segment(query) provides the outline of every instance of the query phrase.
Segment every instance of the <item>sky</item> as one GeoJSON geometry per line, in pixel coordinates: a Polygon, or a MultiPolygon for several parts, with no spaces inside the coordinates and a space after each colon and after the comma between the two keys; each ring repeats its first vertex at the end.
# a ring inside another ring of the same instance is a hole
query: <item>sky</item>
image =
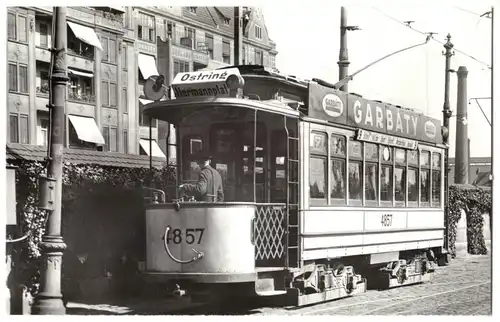
{"type": "MultiPolygon", "coordinates": [[[[467,86],[468,97],[491,97],[491,73],[488,67],[491,63],[491,19],[479,17],[490,9],[492,3],[481,1],[459,2],[455,5],[437,1],[437,5],[408,3],[404,6],[376,1],[369,4],[346,5],[348,25],[360,26],[361,30],[348,32],[349,75],[382,57],[401,49],[424,42],[427,37],[396,21],[413,21],[412,28],[424,32],[436,32],[435,39],[444,43],[447,33],[452,35],[451,41],[457,49],[475,58],[479,62],[456,51],[451,60],[451,68],[457,70],[460,65],[468,69],[467,86]]],[[[340,5],[335,1],[305,2],[265,3],[261,5],[269,36],[277,45],[276,67],[283,73],[307,79],[320,78],[334,83],[338,78],[338,64],[340,37],[340,5]]],[[[357,75],[350,83],[348,91],[360,94],[365,98],[384,101],[405,107],[420,110],[441,120],[444,100],[445,58],[442,53],[443,45],[431,40],[428,44],[404,52],[383,60],[357,75]]],[[[471,142],[470,157],[491,157],[491,128],[477,104],[473,100],[468,107],[468,132],[471,142]]],[[[450,105],[455,115],[457,105],[457,73],[452,73],[450,77],[450,105]]],[[[454,157],[456,118],[450,119],[450,157],[454,157]]],[[[491,120],[491,100],[479,100],[487,117],[491,120]]]]}

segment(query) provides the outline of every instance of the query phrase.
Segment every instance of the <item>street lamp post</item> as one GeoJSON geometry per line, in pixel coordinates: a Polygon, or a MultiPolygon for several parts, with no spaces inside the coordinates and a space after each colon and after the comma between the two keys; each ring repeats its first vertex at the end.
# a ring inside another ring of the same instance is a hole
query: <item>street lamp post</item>
{"type": "Polygon", "coordinates": [[[66,69],[66,55],[65,51],[67,39],[66,12],[66,7],[54,7],[53,17],[55,25],[54,46],[52,55],[53,67],[51,78],[50,100],[49,107],[51,112],[50,129],[50,140],[47,177],[40,179],[40,208],[47,210],[48,219],[45,233],[40,244],[43,263],[41,268],[40,291],[36,297],[32,309],[32,314],[49,315],[64,315],[66,312],[61,293],[61,272],[62,256],[66,246],[61,235],[61,224],[62,182],[65,106],[65,97],[66,85],[69,80],[66,69]]]}
{"type": "MultiPolygon", "coordinates": [[[[448,34],[447,37],[447,41],[444,45],[445,51],[442,55],[445,55],[445,93],[443,109],[443,143],[448,146],[449,138],[449,124],[452,113],[449,100],[450,73],[452,72],[450,68],[450,63],[451,57],[455,54],[452,51],[453,45],[450,40],[452,35],[448,34]]],[[[449,248],[449,243],[448,239],[449,233],[448,226],[449,208],[448,204],[449,200],[449,150],[446,149],[444,157],[444,163],[445,167],[444,176],[444,197],[445,231],[444,247],[447,251],[449,248]]],[[[446,264],[449,260],[446,256],[444,264],[446,264]]]]}

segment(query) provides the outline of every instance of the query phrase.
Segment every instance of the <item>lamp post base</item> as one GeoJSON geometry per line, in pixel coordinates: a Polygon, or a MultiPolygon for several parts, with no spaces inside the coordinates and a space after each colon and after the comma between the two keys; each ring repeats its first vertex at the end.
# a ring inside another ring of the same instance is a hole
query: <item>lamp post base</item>
{"type": "Polygon", "coordinates": [[[62,299],[62,295],[58,297],[45,295],[41,293],[37,295],[37,300],[33,305],[31,309],[32,314],[37,315],[66,315],[66,309],[62,299]]]}

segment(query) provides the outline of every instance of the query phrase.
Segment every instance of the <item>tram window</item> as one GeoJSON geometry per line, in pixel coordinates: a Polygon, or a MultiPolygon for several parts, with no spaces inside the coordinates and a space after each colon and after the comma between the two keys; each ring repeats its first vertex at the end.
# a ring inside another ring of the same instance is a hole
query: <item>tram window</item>
{"type": "Polygon", "coordinates": [[[355,162],[351,161],[349,164],[349,200],[361,200],[362,193],[361,186],[361,162],[355,162]]]}
{"type": "Polygon", "coordinates": [[[395,149],[395,159],[396,163],[405,164],[406,164],[406,155],[405,150],[401,149],[395,149]]]}
{"type": "Polygon", "coordinates": [[[420,165],[422,166],[426,166],[426,167],[430,166],[430,152],[426,151],[421,151],[420,154],[420,165]]]}
{"type": "Polygon", "coordinates": [[[409,168],[408,171],[408,201],[411,202],[417,202],[418,200],[418,187],[417,182],[418,174],[417,176],[418,170],[416,169],[409,168]]]}
{"type": "Polygon", "coordinates": [[[439,171],[432,171],[432,205],[437,207],[440,206],[441,189],[441,172],[439,171]]]}
{"type": "Polygon", "coordinates": [[[190,154],[196,154],[202,152],[203,148],[202,140],[200,139],[196,139],[192,138],[194,139],[190,139],[190,154]]]}
{"type": "Polygon", "coordinates": [[[418,166],[418,151],[414,150],[416,151],[408,151],[408,164],[411,165],[418,166]]]}
{"type": "Polygon", "coordinates": [[[381,192],[380,190],[381,201],[391,201],[392,203],[392,183],[393,179],[392,174],[392,166],[384,165],[382,165],[381,168],[381,192]]]}
{"type": "Polygon", "coordinates": [[[336,159],[332,159],[332,170],[331,193],[331,198],[336,199],[340,199],[344,204],[345,198],[346,193],[345,188],[345,160],[336,159]]]}
{"type": "Polygon", "coordinates": [[[406,199],[405,197],[406,195],[406,185],[405,168],[400,167],[396,167],[395,170],[395,200],[397,204],[404,203],[406,199]]]}
{"type": "Polygon", "coordinates": [[[336,156],[345,157],[345,152],[346,146],[345,141],[345,137],[336,135],[332,135],[331,137],[330,144],[331,154],[332,156],[336,156]]]}
{"type": "Polygon", "coordinates": [[[378,198],[378,164],[369,163],[365,163],[365,200],[370,201],[376,201],[378,198]]]}
{"type": "Polygon", "coordinates": [[[360,158],[362,158],[362,146],[361,142],[354,141],[350,140],[349,143],[349,157],[360,158]]]}
{"type": "Polygon", "coordinates": [[[318,154],[322,154],[326,155],[327,153],[327,137],[325,133],[323,133],[311,132],[310,141],[310,153],[318,154]]]}
{"type": "Polygon", "coordinates": [[[430,182],[429,170],[421,170],[420,173],[420,182],[421,200],[419,200],[423,203],[427,203],[428,204],[430,200],[429,198],[430,182]]]}
{"type": "Polygon", "coordinates": [[[432,196],[431,194],[432,202],[432,206],[438,207],[440,206],[441,190],[441,154],[437,153],[433,153],[432,156],[432,196]]]}
{"type": "Polygon", "coordinates": [[[374,144],[366,143],[365,144],[365,160],[369,160],[378,161],[378,146],[374,144]]]}
{"type": "Polygon", "coordinates": [[[326,198],[326,188],[325,184],[326,180],[326,159],[318,157],[310,157],[310,177],[309,181],[310,191],[310,198],[318,199],[322,199],[326,198]]]}

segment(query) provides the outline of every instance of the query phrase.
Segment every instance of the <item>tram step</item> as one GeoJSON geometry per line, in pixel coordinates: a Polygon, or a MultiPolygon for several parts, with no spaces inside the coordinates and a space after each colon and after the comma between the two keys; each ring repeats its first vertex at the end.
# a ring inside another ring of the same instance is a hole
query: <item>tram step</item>
{"type": "Polygon", "coordinates": [[[278,296],[287,294],[287,291],[285,290],[272,290],[270,291],[257,291],[256,293],[260,296],[267,296],[265,297],[272,296],[278,296]]]}

